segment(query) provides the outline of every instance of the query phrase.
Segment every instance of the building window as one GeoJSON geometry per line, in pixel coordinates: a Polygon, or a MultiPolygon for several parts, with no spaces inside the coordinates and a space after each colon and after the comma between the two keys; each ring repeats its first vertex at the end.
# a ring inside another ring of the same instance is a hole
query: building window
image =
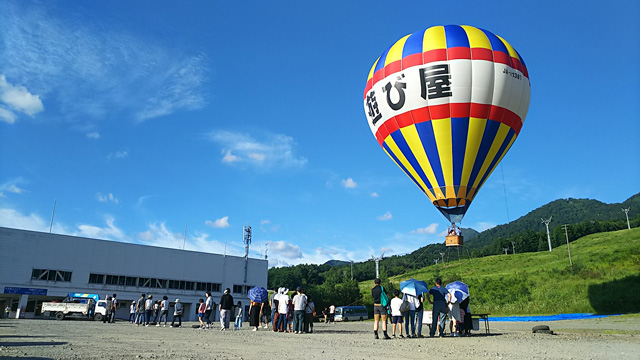
{"type": "Polygon", "coordinates": [[[56,270],[42,269],[32,269],[32,275],[31,280],[43,280],[61,282],[70,282],[71,278],[72,272],[56,270]]]}
{"type": "Polygon", "coordinates": [[[240,294],[245,294],[246,292],[246,287],[243,285],[234,285],[233,288],[233,293],[240,294]]]}

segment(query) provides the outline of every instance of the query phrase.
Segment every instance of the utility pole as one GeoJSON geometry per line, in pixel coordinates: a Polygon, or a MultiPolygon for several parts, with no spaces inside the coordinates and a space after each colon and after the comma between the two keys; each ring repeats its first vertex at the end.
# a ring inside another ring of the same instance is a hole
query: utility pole
{"type": "Polygon", "coordinates": [[[52,225],[54,217],[55,210],[56,204],[56,200],[54,200],[54,204],[51,218],[50,225],[50,231],[49,233],[53,232],[52,231],[52,225]]]}
{"type": "Polygon", "coordinates": [[[563,227],[565,231],[565,235],[567,244],[568,252],[570,263],[571,269],[572,267],[572,261],[570,251],[570,247],[568,237],[567,226],[569,225],[565,224],[564,223],[563,227]]]}
{"type": "Polygon", "coordinates": [[[552,215],[549,219],[541,219],[542,221],[542,223],[544,223],[546,227],[548,241],[549,249],[550,253],[552,250],[551,242],[550,238],[549,223],[550,223],[552,219],[552,215]]]}
{"type": "Polygon", "coordinates": [[[439,259],[437,258],[434,259],[435,265],[439,264],[438,263],[439,259]]]}
{"type": "Polygon", "coordinates": [[[508,253],[508,246],[507,248],[503,248],[503,250],[505,253],[506,256],[508,253]]]}
{"type": "Polygon", "coordinates": [[[351,265],[350,263],[351,273],[351,280],[353,280],[353,260],[350,261],[351,265]]]}
{"type": "Polygon", "coordinates": [[[243,241],[245,245],[245,266],[244,283],[246,284],[247,280],[248,268],[248,261],[249,249],[251,241],[251,226],[247,225],[248,226],[243,226],[243,241]]]}
{"type": "Polygon", "coordinates": [[[630,228],[630,224],[629,220],[628,213],[630,209],[631,208],[626,208],[625,210],[623,207],[622,211],[625,212],[628,228],[629,230],[630,228]]]}
{"type": "Polygon", "coordinates": [[[515,247],[515,241],[510,242],[512,243],[513,249],[513,254],[516,254],[515,247]]]}
{"type": "Polygon", "coordinates": [[[186,239],[187,223],[185,223],[184,235],[183,242],[183,250],[185,250],[186,240],[186,239]]]}
{"type": "Polygon", "coordinates": [[[384,259],[384,253],[383,251],[380,257],[374,257],[372,253],[372,260],[375,261],[376,267],[376,278],[379,278],[379,262],[384,259]]]}
{"type": "Polygon", "coordinates": [[[440,252],[441,258],[442,263],[444,263],[444,257],[445,253],[444,252],[440,252]]]}

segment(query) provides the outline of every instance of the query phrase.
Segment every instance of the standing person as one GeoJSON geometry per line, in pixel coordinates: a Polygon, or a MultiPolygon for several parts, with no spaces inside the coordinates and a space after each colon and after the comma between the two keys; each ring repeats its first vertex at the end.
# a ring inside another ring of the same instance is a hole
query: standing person
{"type": "Polygon", "coordinates": [[[458,299],[451,293],[449,293],[449,299],[448,304],[450,323],[450,332],[451,336],[456,336],[454,337],[460,336],[460,325],[463,321],[461,317],[460,305],[458,299]]]}
{"type": "Polygon", "coordinates": [[[463,318],[463,336],[468,336],[473,328],[473,326],[471,314],[469,306],[470,298],[469,296],[460,303],[461,311],[461,315],[463,318]],[[464,315],[462,315],[462,310],[464,310],[464,315]]]}
{"type": "Polygon", "coordinates": [[[130,306],[130,313],[129,322],[133,324],[134,322],[135,324],[136,312],[136,302],[134,301],[133,300],[130,306]]]}
{"type": "Polygon", "coordinates": [[[169,326],[173,328],[176,320],[178,320],[178,324],[177,327],[181,327],[183,312],[183,305],[178,298],[175,301],[174,310],[174,314],[171,325],[169,326]]]}
{"type": "Polygon", "coordinates": [[[232,312],[234,305],[233,301],[234,301],[229,288],[226,288],[221,298],[219,307],[220,315],[221,331],[224,331],[229,328],[232,312]]]}
{"type": "Polygon", "coordinates": [[[206,312],[206,305],[204,301],[205,300],[201,298],[199,299],[198,312],[198,318],[200,325],[199,329],[205,329],[205,324],[203,320],[206,312]]]}
{"type": "Polygon", "coordinates": [[[206,323],[206,328],[211,328],[212,326],[212,322],[210,318],[213,310],[213,298],[210,291],[207,291],[205,295],[206,295],[205,306],[205,313],[204,320],[206,323]]]}
{"type": "Polygon", "coordinates": [[[335,324],[335,305],[331,304],[329,308],[329,320],[330,322],[335,324]]]}
{"type": "Polygon", "coordinates": [[[329,310],[328,307],[325,307],[322,311],[323,316],[324,320],[325,325],[328,321],[329,310]]]}
{"type": "Polygon", "coordinates": [[[5,308],[5,319],[9,319],[11,308],[8,304],[5,308]]]}
{"type": "Polygon", "coordinates": [[[401,305],[402,307],[403,300],[399,298],[400,293],[398,290],[394,290],[394,298],[390,300],[390,305],[392,320],[392,334],[395,339],[396,333],[396,325],[399,329],[399,338],[403,338],[402,326],[403,320],[403,315],[400,310],[401,305]]]}
{"type": "Polygon", "coordinates": [[[268,328],[268,323],[269,325],[270,320],[269,316],[272,310],[269,304],[269,301],[265,301],[262,305],[262,309],[263,309],[261,314],[260,319],[263,325],[263,328],[266,329],[268,328]]]}
{"type": "Polygon", "coordinates": [[[405,332],[407,338],[416,337],[415,326],[415,316],[416,310],[419,305],[418,298],[410,294],[404,293],[402,300],[408,302],[410,306],[410,310],[404,313],[405,321],[405,332]],[[411,332],[409,332],[409,328],[411,328],[411,332]]]}
{"type": "Polygon", "coordinates": [[[146,294],[143,293],[137,302],[136,309],[137,313],[136,318],[136,326],[143,325],[144,325],[145,319],[145,302],[146,294]]]}
{"type": "Polygon", "coordinates": [[[112,314],[113,308],[112,297],[110,296],[109,295],[106,299],[106,313],[104,317],[103,318],[103,323],[112,322],[110,321],[112,314]]]}
{"type": "Polygon", "coordinates": [[[277,331],[282,332],[287,331],[287,317],[289,297],[287,293],[289,289],[283,288],[279,288],[280,292],[278,298],[278,310],[279,316],[277,326],[277,331]]]}
{"type": "Polygon", "coordinates": [[[276,289],[272,295],[271,300],[270,306],[271,304],[271,319],[274,331],[276,330],[277,317],[276,313],[278,306],[277,294],[278,296],[279,294],[279,288],[277,291],[276,289]]]}
{"type": "Polygon", "coordinates": [[[252,331],[257,331],[259,326],[260,319],[260,315],[262,312],[264,303],[259,303],[252,301],[250,303],[249,313],[249,317],[250,325],[253,328],[252,331]]]}
{"type": "Polygon", "coordinates": [[[162,300],[160,306],[160,315],[159,320],[156,325],[158,328],[160,325],[160,321],[161,323],[164,317],[164,327],[166,327],[168,317],[168,313],[169,307],[168,297],[165,295],[162,300]]]}
{"type": "Polygon", "coordinates": [[[160,314],[160,310],[161,306],[160,307],[161,302],[162,301],[159,300],[155,301],[153,307],[154,317],[154,321],[157,325],[160,314]]]}
{"type": "Polygon", "coordinates": [[[293,332],[293,327],[294,309],[294,305],[292,300],[291,299],[288,301],[287,312],[287,316],[288,332],[291,333],[293,332]]]}
{"type": "Polygon", "coordinates": [[[373,299],[374,305],[374,338],[377,339],[379,338],[378,333],[379,326],[379,322],[382,321],[382,326],[384,337],[384,339],[390,339],[387,333],[387,312],[386,307],[388,304],[382,304],[382,299],[387,299],[384,289],[381,285],[381,281],[378,277],[374,281],[374,286],[371,291],[373,299]]]}
{"type": "Polygon", "coordinates": [[[417,328],[417,337],[419,338],[423,338],[422,331],[422,326],[424,307],[423,302],[424,304],[424,298],[422,294],[419,294],[417,298],[419,303],[418,309],[417,307],[416,309],[415,320],[417,328]]]}
{"type": "Polygon", "coordinates": [[[238,301],[237,305],[235,309],[235,310],[234,331],[238,330],[242,327],[243,317],[244,315],[242,306],[241,301],[238,301]]]}
{"type": "Polygon", "coordinates": [[[307,304],[305,308],[304,333],[313,333],[313,321],[316,313],[315,310],[315,305],[313,301],[311,296],[308,296],[307,304]]]}
{"type": "Polygon", "coordinates": [[[151,299],[153,298],[151,294],[147,295],[147,300],[146,300],[144,305],[146,321],[144,325],[148,327],[153,313],[153,309],[154,301],[151,299]]]}
{"type": "Polygon", "coordinates": [[[438,277],[436,280],[436,285],[429,290],[427,297],[429,303],[433,304],[432,321],[430,332],[430,337],[435,336],[436,327],[439,323],[439,336],[444,337],[444,329],[447,312],[447,301],[449,297],[449,293],[447,289],[442,286],[442,280],[438,277]]]}
{"type": "Polygon", "coordinates": [[[115,321],[115,317],[118,304],[117,299],[117,295],[115,292],[112,297],[113,309],[112,315],[110,321],[112,323],[116,322],[115,321]]]}
{"type": "Polygon", "coordinates": [[[295,334],[302,334],[304,328],[303,327],[304,324],[305,310],[307,303],[307,296],[303,292],[299,285],[296,290],[296,294],[293,299],[294,308],[293,325],[293,330],[295,334]]]}

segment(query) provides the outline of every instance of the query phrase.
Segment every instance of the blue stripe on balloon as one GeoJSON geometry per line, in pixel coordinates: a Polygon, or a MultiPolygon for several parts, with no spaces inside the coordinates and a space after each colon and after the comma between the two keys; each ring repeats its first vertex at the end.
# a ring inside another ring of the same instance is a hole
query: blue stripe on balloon
{"type": "Polygon", "coordinates": [[[446,185],[445,183],[437,145],[431,120],[416,124],[416,129],[418,133],[429,162],[432,168],[435,177],[438,184],[430,184],[434,187],[442,187],[446,185]]]}
{"type": "Polygon", "coordinates": [[[478,151],[470,178],[468,183],[470,187],[472,187],[480,171],[494,140],[501,123],[497,121],[487,120],[481,143],[478,151]]]}
{"type": "MultiPolygon", "coordinates": [[[[414,155],[406,141],[401,131],[397,130],[391,134],[392,137],[398,147],[407,160],[422,180],[428,187],[430,184],[423,170],[414,155]]],[[[410,176],[412,175],[404,169],[403,169],[410,176]]],[[[421,189],[423,188],[419,185],[418,185],[421,189]]]]}
{"type": "Polygon", "coordinates": [[[408,37],[403,48],[402,54],[402,58],[406,57],[413,54],[422,53],[423,44],[423,40],[424,30],[412,34],[408,37]]]}
{"type": "Polygon", "coordinates": [[[374,74],[379,70],[385,67],[386,58],[388,55],[389,51],[391,48],[390,46],[380,57],[380,58],[377,63],[374,72],[374,74]]]}
{"type": "Polygon", "coordinates": [[[507,147],[515,135],[515,131],[512,129],[510,129],[503,142],[495,157],[491,163],[487,171],[483,176],[477,187],[476,192],[477,193],[493,170],[497,166],[498,162],[507,149],[507,147]]]}
{"type": "Polygon", "coordinates": [[[469,118],[451,118],[451,126],[453,161],[453,186],[460,186],[462,177],[467,140],[469,125],[469,118]]]}
{"type": "Polygon", "coordinates": [[[444,26],[445,31],[446,43],[447,48],[460,47],[465,47],[469,48],[470,46],[467,34],[465,30],[461,26],[455,25],[448,25],[444,26]]]}
{"type": "Polygon", "coordinates": [[[479,30],[483,31],[488,38],[490,42],[493,51],[500,51],[509,54],[508,50],[502,41],[494,34],[486,30],[482,29],[479,30]]]}
{"type": "Polygon", "coordinates": [[[398,158],[397,157],[385,142],[383,142],[383,147],[389,155],[394,161],[409,177],[422,191],[426,193],[422,188],[422,187],[398,158]]]}

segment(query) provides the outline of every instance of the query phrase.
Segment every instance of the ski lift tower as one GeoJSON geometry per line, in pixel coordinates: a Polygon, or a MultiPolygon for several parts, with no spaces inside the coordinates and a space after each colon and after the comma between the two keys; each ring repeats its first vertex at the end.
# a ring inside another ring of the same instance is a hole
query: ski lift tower
{"type": "Polygon", "coordinates": [[[243,226],[243,242],[245,245],[245,266],[244,281],[245,285],[247,281],[248,269],[248,261],[249,249],[251,241],[251,233],[252,233],[250,224],[246,226],[243,226]]]}

